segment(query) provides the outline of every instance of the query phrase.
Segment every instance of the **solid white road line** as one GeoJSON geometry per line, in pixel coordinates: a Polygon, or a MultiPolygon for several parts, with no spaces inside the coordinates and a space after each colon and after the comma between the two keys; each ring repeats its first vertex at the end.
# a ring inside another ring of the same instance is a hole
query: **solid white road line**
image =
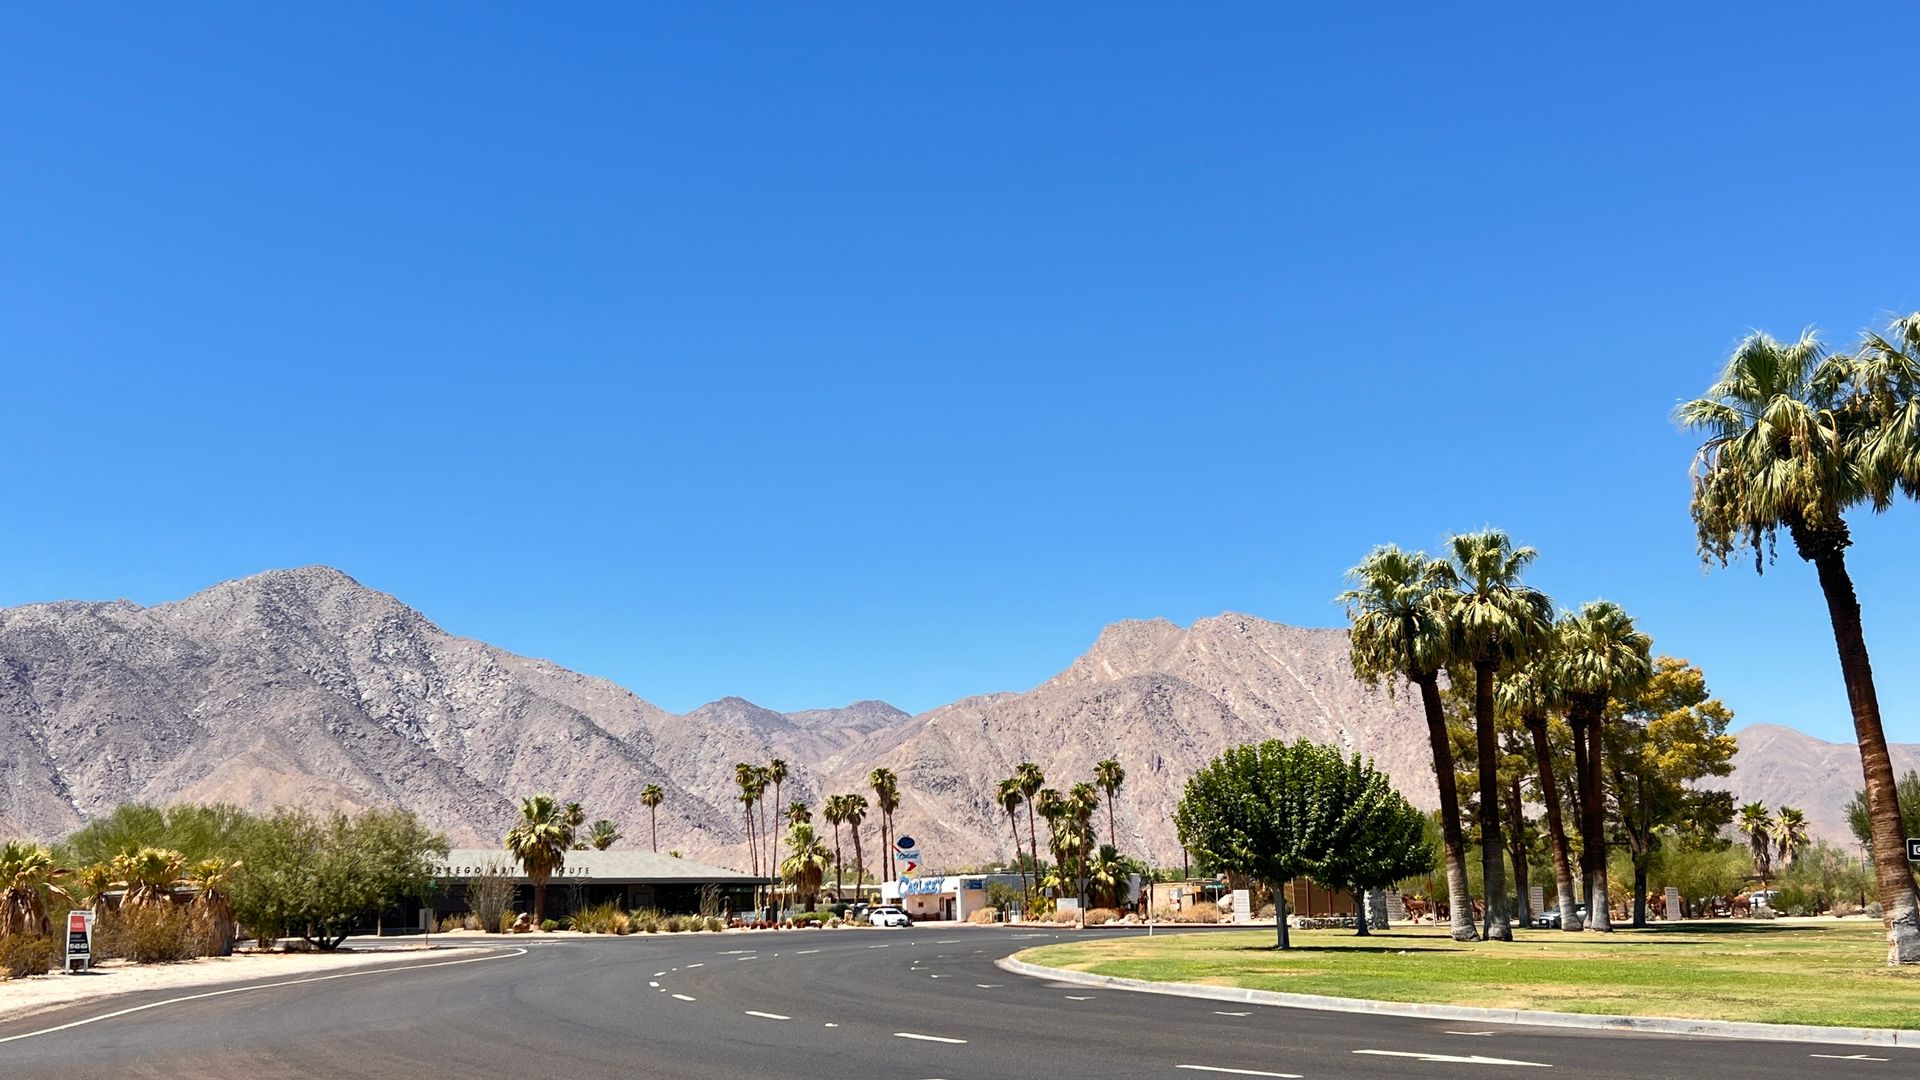
{"type": "Polygon", "coordinates": [[[696,968],[704,966],[704,962],[700,963],[694,963],[685,966],[689,969],[696,968]]]}
{"type": "Polygon", "coordinates": [[[671,996],[677,1000],[689,1002],[697,1001],[695,998],[682,994],[676,993],[671,996]]]}
{"type": "Polygon", "coordinates": [[[1870,1056],[1864,1054],[1841,1055],[1829,1054],[1816,1054],[1808,1055],[1813,1058],[1841,1060],[1854,1060],[1878,1062],[1884,1062],[1890,1059],[1870,1056]]]}
{"type": "Polygon", "coordinates": [[[1245,1012],[1225,1011],[1215,1010],[1216,1015],[1239,1017],[1251,1016],[1251,1012],[1245,1012]]]}
{"type": "Polygon", "coordinates": [[[1092,1000],[1092,996],[1085,996],[1065,995],[1066,1000],[1081,1001],[1092,1000]]]}
{"type": "Polygon", "coordinates": [[[658,978],[663,976],[667,973],[664,971],[658,971],[652,974],[652,978],[658,978]]]}
{"type": "Polygon", "coordinates": [[[895,1032],[894,1037],[912,1040],[949,1044],[965,1044],[968,1040],[905,1032],[895,1032]]]}
{"type": "Polygon", "coordinates": [[[1443,1033],[1458,1036],[1491,1036],[1495,1033],[1491,1031],[1462,1031],[1448,1030],[1443,1033]]]}
{"type": "Polygon", "coordinates": [[[999,988],[1005,985],[1003,984],[976,984],[977,988],[989,989],[990,988],[999,988]]]}
{"type": "Polygon", "coordinates": [[[434,963],[367,969],[250,986],[236,987],[173,998],[132,1007],[47,1028],[0,1038],[0,1044],[53,1033],[120,1017],[164,1006],[240,993],[384,973],[390,974],[422,969],[486,961],[526,955],[528,949],[516,947],[513,952],[434,963]]]}
{"type": "Polygon", "coordinates": [[[745,1015],[779,1021],[785,1021],[792,1020],[790,1016],[752,1010],[744,1010],[745,1015]]]}
{"type": "Polygon", "coordinates": [[[821,951],[820,949],[809,949],[807,950],[798,950],[795,955],[807,955],[817,953],[821,951]]]}
{"type": "Polygon", "coordinates": [[[1189,1064],[1179,1064],[1175,1069],[1249,1076],[1288,1078],[1288,1080],[1301,1080],[1303,1074],[1297,1074],[1234,1068],[1217,1067],[1189,1064]]]}
{"type": "Polygon", "coordinates": [[[1488,1057],[1476,1055],[1463,1056],[1429,1053],[1392,1051],[1371,1049],[1351,1051],[1358,1055],[1366,1055],[1400,1057],[1435,1063],[1458,1063],[1551,1068],[1551,1064],[1488,1057]]]}

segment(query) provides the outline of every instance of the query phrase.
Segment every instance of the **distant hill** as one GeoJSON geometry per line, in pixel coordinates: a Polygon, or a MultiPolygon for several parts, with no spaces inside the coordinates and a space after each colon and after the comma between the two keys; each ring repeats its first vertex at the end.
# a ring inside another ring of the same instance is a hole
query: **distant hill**
{"type": "MultiPolygon", "coordinates": [[[[725,865],[744,866],[744,827],[733,781],[733,763],[783,757],[793,770],[782,796],[815,802],[828,791],[864,790],[867,772],[885,764],[901,776],[900,830],[917,836],[934,868],[1001,859],[1012,843],[992,789],[1021,760],[1036,761],[1059,788],[1090,777],[1093,762],[1114,756],[1130,773],[1115,810],[1122,848],[1168,863],[1180,859],[1169,816],[1189,773],[1228,745],[1267,737],[1308,737],[1372,755],[1418,806],[1436,802],[1418,701],[1370,690],[1349,674],[1344,630],[1301,629],[1230,613],[1184,627],[1162,620],[1115,623],[1067,670],[1030,691],[970,697],[913,717],[877,700],[787,714],[728,697],[679,716],[612,683],[446,633],[407,606],[330,568],[310,566],[230,581],[166,605],[65,602],[0,609],[0,767],[6,779],[0,831],[55,838],[128,799],[408,807],[464,845],[497,843],[523,794],[550,791],[622,824],[632,843],[647,835],[641,788],[656,782],[669,794],[659,813],[662,844],[725,865]]],[[[1845,837],[1840,808],[1858,785],[1857,754],[1780,727],[1747,729],[1730,787],[1743,797],[1802,806],[1820,836],[1845,837]]],[[[1916,747],[1901,747],[1897,766],[1920,764],[1916,747]]],[[[871,862],[875,821],[863,830],[871,862]]]]}

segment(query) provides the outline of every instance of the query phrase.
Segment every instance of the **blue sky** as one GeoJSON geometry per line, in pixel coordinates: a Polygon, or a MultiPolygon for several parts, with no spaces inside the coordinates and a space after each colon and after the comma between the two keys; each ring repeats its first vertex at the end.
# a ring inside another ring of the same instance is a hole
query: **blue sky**
{"type": "MultiPolygon", "coordinates": [[[[1667,419],[1748,329],[1819,327],[1837,344],[1920,304],[1915,80],[1891,45],[1920,34],[1911,6],[1822,11],[1740,3],[1550,14],[1537,7],[1306,12],[1277,5],[867,7],[359,7],[14,8],[0,75],[0,446],[9,467],[0,537],[0,604],[73,597],[160,601],[263,568],[328,562],[414,605],[449,629],[609,677],[674,710],[731,693],[788,710],[878,696],[917,711],[969,693],[1030,687],[1072,661],[1111,620],[1241,611],[1300,625],[1338,625],[1341,572],[1379,541],[1433,547],[1450,531],[1497,523],[1543,551],[1535,581],[1567,605],[1605,595],[1635,611],[1662,650],[1695,658],[1740,717],[1851,738],[1822,601],[1802,563],[1701,572],[1686,511],[1689,441],[1667,419]]],[[[1852,554],[1892,738],[1920,741],[1915,508],[1860,519],[1852,554]]]]}

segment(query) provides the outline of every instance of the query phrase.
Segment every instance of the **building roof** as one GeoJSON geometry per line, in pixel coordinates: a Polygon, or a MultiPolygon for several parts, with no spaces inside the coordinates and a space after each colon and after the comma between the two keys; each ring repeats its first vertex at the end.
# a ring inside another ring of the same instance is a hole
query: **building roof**
{"type": "MultiPolygon", "coordinates": [[[[698,884],[707,882],[739,885],[769,883],[772,879],[642,849],[613,848],[605,850],[568,851],[562,868],[554,873],[550,880],[558,882],[585,881],[619,883],[698,884]]],[[[527,880],[523,868],[511,854],[499,848],[455,848],[437,870],[438,876],[456,880],[469,878],[491,864],[508,867],[518,880],[527,880]]]]}

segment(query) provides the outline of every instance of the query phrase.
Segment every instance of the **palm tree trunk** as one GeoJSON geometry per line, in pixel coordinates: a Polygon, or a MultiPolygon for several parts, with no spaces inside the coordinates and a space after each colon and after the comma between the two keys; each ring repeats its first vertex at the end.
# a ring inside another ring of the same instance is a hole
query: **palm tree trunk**
{"type": "Polygon", "coordinates": [[[1039,870],[1037,832],[1037,825],[1032,798],[1027,798],[1027,807],[1029,812],[1031,856],[1032,870],[1034,876],[1036,893],[1039,887],[1039,870]]]}
{"type": "Polygon", "coordinates": [[[1789,523],[1800,554],[1814,564],[1828,606],[1860,750],[1877,882],[1889,946],[1889,964],[1920,964],[1920,899],[1906,854],[1894,774],[1883,729],[1859,605],[1842,553],[1850,540],[1844,523],[1831,530],[1815,530],[1789,523]]]}
{"type": "Polygon", "coordinates": [[[843,879],[843,870],[840,822],[834,821],[834,857],[836,902],[845,902],[843,879]]]}
{"type": "Polygon", "coordinates": [[[657,830],[657,807],[649,807],[652,839],[652,850],[657,853],[658,849],[657,830]]]}
{"type": "Polygon", "coordinates": [[[1506,887],[1499,801],[1498,758],[1495,723],[1494,690],[1496,661],[1475,660],[1475,716],[1477,760],[1479,771],[1480,804],[1478,816],[1481,834],[1485,913],[1484,937],[1488,940],[1511,941],[1512,933],[1506,902],[1506,887]]]}
{"type": "Polygon", "coordinates": [[[1459,941],[1477,940],[1479,935],[1473,920],[1464,849],[1464,839],[1457,788],[1457,773],[1435,673],[1427,673],[1414,681],[1420,688],[1429,734],[1440,804],[1452,939],[1459,941]]]}
{"type": "Polygon", "coordinates": [[[533,903],[532,922],[535,929],[540,929],[544,923],[546,900],[547,880],[545,874],[533,879],[533,903]]]}
{"type": "Polygon", "coordinates": [[[1117,836],[1117,827],[1114,806],[1114,789],[1108,788],[1107,793],[1107,805],[1110,829],[1110,844],[1118,853],[1117,836]]]}
{"type": "Polygon", "coordinates": [[[1019,861],[1022,854],[1017,828],[1017,816],[1009,809],[1009,817],[1014,843],[1014,864],[1020,872],[1022,887],[1023,915],[1031,905],[1031,895],[1028,888],[1026,871],[1019,861]]]}
{"type": "Polygon", "coordinates": [[[1555,879],[1562,931],[1576,931],[1582,930],[1582,923],[1577,913],[1569,847],[1554,772],[1545,715],[1529,715],[1525,722],[1531,734],[1536,756],[1539,780],[1552,846],[1555,879]]]}
{"type": "Polygon", "coordinates": [[[858,822],[852,822],[850,826],[852,841],[855,848],[856,860],[856,890],[859,895],[864,896],[864,872],[863,849],[858,822]]]}
{"type": "Polygon", "coordinates": [[[1586,869],[1588,896],[1587,928],[1599,932],[1612,932],[1605,818],[1602,726],[1605,704],[1602,699],[1577,706],[1586,715],[1583,730],[1586,747],[1584,767],[1586,775],[1581,787],[1583,849],[1582,862],[1586,869]]]}
{"type": "Polygon", "coordinates": [[[1530,894],[1530,872],[1525,843],[1525,821],[1522,807],[1519,778],[1517,774],[1509,779],[1506,802],[1509,830],[1508,845],[1514,875],[1516,902],[1515,921],[1522,927],[1532,926],[1532,916],[1530,894]]]}

